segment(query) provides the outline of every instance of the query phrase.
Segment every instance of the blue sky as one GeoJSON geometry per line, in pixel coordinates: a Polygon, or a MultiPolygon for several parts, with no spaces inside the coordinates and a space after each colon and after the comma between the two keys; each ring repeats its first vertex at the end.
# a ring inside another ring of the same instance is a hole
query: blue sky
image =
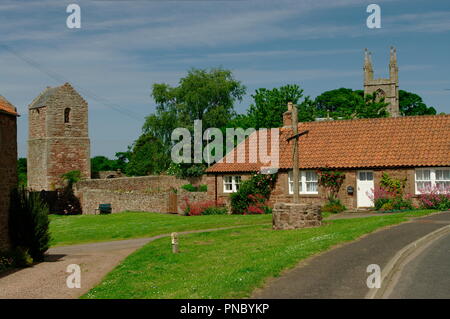
{"type": "Polygon", "coordinates": [[[236,78],[247,86],[247,97],[235,107],[238,112],[244,112],[252,101],[250,95],[259,87],[271,88],[294,83],[299,84],[309,96],[314,97],[324,91],[341,87],[362,89],[363,48],[372,50],[376,77],[387,77],[389,45],[397,46],[400,72],[400,88],[420,94],[429,106],[435,106],[439,112],[450,113],[450,2],[446,0],[421,1],[409,0],[343,0],[339,1],[319,0],[280,0],[176,1],[154,0],[92,0],[88,1],[42,0],[38,1],[2,0],[0,4],[0,44],[8,47],[0,46],[0,93],[16,106],[21,114],[18,124],[19,144],[19,156],[26,156],[27,122],[27,105],[47,86],[57,86],[69,80],[89,102],[91,154],[113,157],[115,152],[123,151],[139,136],[145,116],[154,111],[156,105],[150,96],[151,84],[165,82],[174,86],[190,67],[205,68],[221,66],[232,70],[236,78]],[[66,24],[66,8],[71,2],[81,5],[82,29],[67,29],[66,24]],[[380,4],[382,12],[382,29],[368,29],[365,22],[368,15],[366,8],[369,3],[380,4]]]}

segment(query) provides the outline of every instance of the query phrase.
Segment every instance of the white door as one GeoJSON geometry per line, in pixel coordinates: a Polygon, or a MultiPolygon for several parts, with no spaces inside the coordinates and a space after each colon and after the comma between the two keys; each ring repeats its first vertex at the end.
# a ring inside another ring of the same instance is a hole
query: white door
{"type": "Polygon", "coordinates": [[[374,206],[374,205],[370,198],[368,194],[371,194],[374,187],[374,180],[372,171],[358,171],[357,176],[357,207],[370,207],[374,206]]]}

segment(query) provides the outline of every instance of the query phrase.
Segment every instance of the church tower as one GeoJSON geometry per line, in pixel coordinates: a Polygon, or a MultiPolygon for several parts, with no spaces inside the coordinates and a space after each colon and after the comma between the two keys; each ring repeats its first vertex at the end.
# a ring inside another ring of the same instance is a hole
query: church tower
{"type": "Polygon", "coordinates": [[[58,87],[49,87],[33,100],[29,107],[29,132],[27,165],[28,169],[28,187],[34,191],[49,190],[54,190],[59,187],[63,186],[61,175],[74,170],[81,171],[81,178],[90,178],[90,142],[88,132],[88,104],[81,96],[68,82],[58,87]]]}
{"type": "Polygon", "coordinates": [[[382,78],[374,79],[371,53],[365,48],[364,69],[364,95],[376,93],[379,98],[384,97],[386,103],[389,103],[387,110],[392,117],[396,117],[400,116],[399,103],[398,69],[396,49],[393,47],[390,48],[389,79],[382,78]]]}

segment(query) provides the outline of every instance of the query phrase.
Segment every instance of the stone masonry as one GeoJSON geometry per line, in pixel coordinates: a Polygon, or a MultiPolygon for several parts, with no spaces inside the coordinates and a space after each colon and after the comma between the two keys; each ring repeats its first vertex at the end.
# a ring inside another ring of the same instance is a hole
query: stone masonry
{"type": "Polygon", "coordinates": [[[399,105],[399,92],[398,71],[396,49],[391,46],[390,53],[389,78],[387,79],[379,78],[374,80],[374,73],[372,64],[371,53],[366,49],[365,53],[364,72],[364,95],[376,93],[379,98],[384,97],[386,103],[389,103],[387,109],[391,116],[395,117],[400,116],[399,105]]]}
{"type": "Polygon", "coordinates": [[[321,226],[322,217],[321,212],[321,206],[314,204],[305,204],[283,203],[276,203],[273,210],[273,230],[285,230],[301,228],[316,227],[321,226]]]}
{"type": "Polygon", "coordinates": [[[53,190],[62,185],[61,175],[70,171],[80,170],[82,178],[90,178],[90,142],[88,132],[88,104],[69,83],[53,88],[48,87],[29,105],[29,129],[28,152],[28,185],[30,189],[38,191],[43,190],[53,190]]]}
{"type": "Polygon", "coordinates": [[[7,250],[10,246],[8,227],[10,196],[12,189],[17,186],[17,115],[14,108],[12,106],[10,111],[1,107],[2,102],[6,103],[3,97],[0,96],[0,251],[7,250]]]}
{"type": "Polygon", "coordinates": [[[180,179],[173,176],[157,175],[159,176],[126,177],[109,179],[98,179],[82,180],[75,185],[75,194],[80,200],[82,208],[83,214],[94,214],[100,204],[112,204],[112,213],[127,211],[137,211],[167,213],[182,213],[181,207],[186,197],[190,202],[202,201],[210,199],[207,192],[187,192],[180,187],[189,183],[196,185],[204,184],[202,178],[180,179]],[[171,207],[170,202],[173,197],[176,199],[175,208],[171,207]]]}

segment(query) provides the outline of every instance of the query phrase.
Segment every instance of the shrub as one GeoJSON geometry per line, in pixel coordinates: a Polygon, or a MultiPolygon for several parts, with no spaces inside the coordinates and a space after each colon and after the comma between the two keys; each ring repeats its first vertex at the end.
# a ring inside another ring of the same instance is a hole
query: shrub
{"type": "Polygon", "coordinates": [[[22,189],[13,191],[11,195],[11,201],[9,217],[11,241],[14,249],[21,249],[25,251],[36,261],[42,261],[45,253],[49,247],[50,236],[49,231],[49,226],[48,209],[47,205],[43,202],[38,193],[28,193],[23,187],[22,189]]]}
{"type": "Polygon", "coordinates": [[[226,207],[220,207],[212,206],[214,207],[209,207],[202,211],[201,215],[224,215],[228,213],[228,211],[226,207]]]}
{"type": "Polygon", "coordinates": [[[207,185],[203,184],[199,186],[194,186],[191,184],[186,184],[181,187],[182,188],[187,191],[192,192],[206,192],[207,190],[207,185]]]}
{"type": "Polygon", "coordinates": [[[260,173],[252,175],[251,179],[241,182],[238,192],[233,193],[230,195],[232,214],[245,214],[260,213],[260,209],[264,212],[263,207],[269,198],[276,181],[276,174],[258,174],[260,173]],[[254,206],[250,211],[249,208],[253,206],[254,206]],[[260,208],[256,210],[254,207],[260,208]]]}
{"type": "Polygon", "coordinates": [[[375,209],[378,210],[382,208],[384,204],[391,202],[397,195],[393,192],[391,192],[381,187],[377,187],[377,188],[372,189],[372,192],[367,194],[369,197],[374,204],[375,209]]]}
{"type": "Polygon", "coordinates": [[[33,262],[33,258],[28,254],[28,250],[24,248],[20,247],[16,247],[6,252],[0,252],[0,273],[8,269],[16,267],[27,267],[31,266],[33,262]]]}
{"type": "Polygon", "coordinates": [[[333,198],[330,197],[328,201],[322,208],[322,212],[337,213],[339,213],[346,210],[347,208],[343,205],[339,199],[333,198]]]}
{"type": "Polygon", "coordinates": [[[387,173],[383,172],[382,177],[380,181],[380,186],[388,192],[399,196],[402,196],[403,194],[407,179],[406,178],[402,179],[395,179],[390,177],[387,173]]]}
{"type": "Polygon", "coordinates": [[[180,206],[183,210],[185,216],[211,215],[220,214],[227,214],[227,209],[221,201],[216,202],[213,200],[194,202],[189,201],[188,197],[184,197],[184,203],[180,206]]]}
{"type": "Polygon", "coordinates": [[[430,187],[420,190],[421,193],[418,198],[423,208],[431,209],[448,210],[450,209],[450,187],[444,188],[436,187],[430,187]]]}
{"type": "Polygon", "coordinates": [[[327,197],[330,199],[334,199],[336,198],[345,178],[345,173],[337,171],[333,171],[326,169],[322,169],[317,171],[318,177],[318,185],[326,189],[327,193],[327,197]]]}

